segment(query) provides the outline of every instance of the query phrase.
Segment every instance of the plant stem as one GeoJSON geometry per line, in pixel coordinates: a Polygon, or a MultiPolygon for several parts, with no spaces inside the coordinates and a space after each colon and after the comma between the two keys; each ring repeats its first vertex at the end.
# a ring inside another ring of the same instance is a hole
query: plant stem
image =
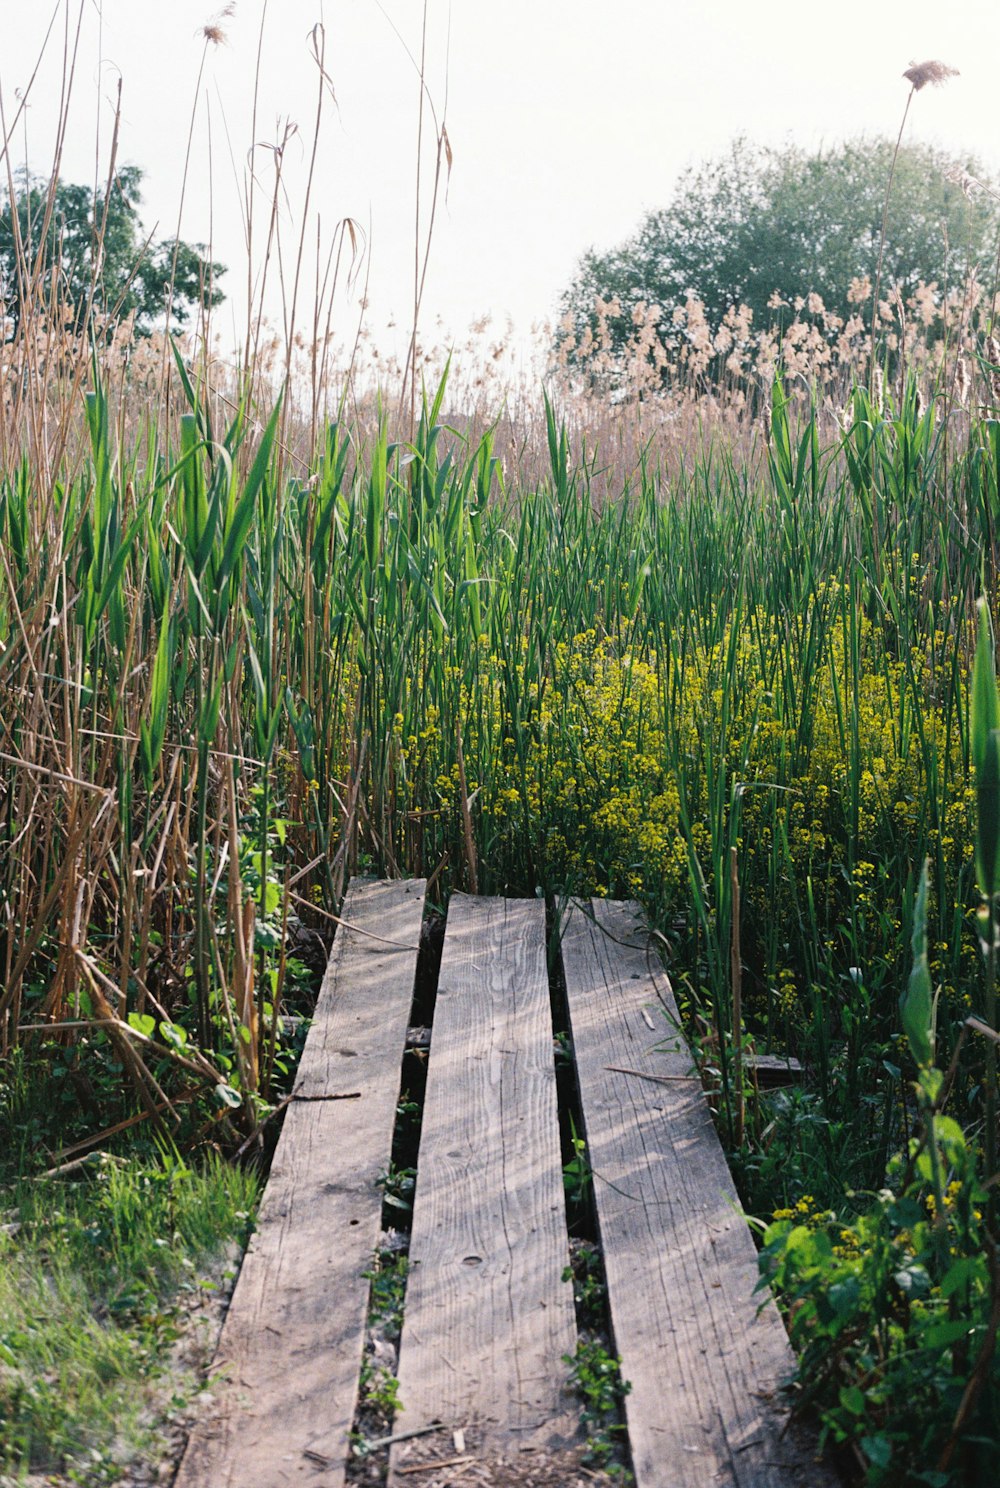
{"type": "Polygon", "coordinates": [[[891,162],[883,205],[878,256],[873,296],[871,332],[871,348],[868,373],[869,394],[874,395],[874,379],[876,336],[879,311],[879,300],[886,241],[888,212],[892,185],[902,139],[915,90],[912,86],[906,102],[891,162]]]}

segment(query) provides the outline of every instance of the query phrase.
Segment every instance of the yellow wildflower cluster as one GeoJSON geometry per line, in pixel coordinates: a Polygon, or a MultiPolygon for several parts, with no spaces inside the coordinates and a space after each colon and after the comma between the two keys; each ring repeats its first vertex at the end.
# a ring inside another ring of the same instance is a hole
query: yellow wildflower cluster
{"type": "Polygon", "coordinates": [[[774,1210],[773,1217],[774,1221],[785,1220],[812,1229],[816,1229],[830,1218],[830,1212],[818,1206],[812,1194],[805,1194],[792,1206],[774,1210]]]}
{"type": "MultiPolygon", "coordinates": [[[[773,926],[802,923],[805,893],[829,955],[862,967],[898,938],[909,862],[934,848],[956,868],[970,861],[976,803],[962,756],[961,731],[938,704],[934,638],[926,654],[888,655],[883,632],[864,616],[843,624],[842,595],[833,584],[802,620],[803,632],[823,634],[807,670],[802,666],[802,636],[790,636],[787,622],[761,608],[713,631],[706,627],[641,650],[587,629],[539,653],[524,636],[478,643],[463,672],[454,662],[454,652],[414,654],[383,707],[389,724],[384,741],[371,740],[370,772],[376,817],[394,837],[394,856],[411,871],[428,872],[448,853],[453,863],[465,858],[465,809],[468,802],[480,868],[494,884],[522,884],[529,867],[537,881],[583,893],[646,896],[664,910],[690,897],[692,879],[705,886],[710,916],[730,842],[739,846],[746,923],[773,926]]],[[[788,1017],[811,991],[791,948],[777,941],[768,949],[767,990],[759,991],[788,1017]]],[[[331,762],[332,778],[347,779],[350,760],[331,762]]],[[[942,976],[948,998],[963,996],[942,976]]],[[[956,956],[937,946],[953,968],[956,956]]]]}

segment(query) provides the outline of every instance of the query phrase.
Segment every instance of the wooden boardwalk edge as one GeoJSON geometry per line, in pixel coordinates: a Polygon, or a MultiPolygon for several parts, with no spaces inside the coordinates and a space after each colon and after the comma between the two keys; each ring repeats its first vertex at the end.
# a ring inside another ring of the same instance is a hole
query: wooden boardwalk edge
{"type": "Polygon", "coordinates": [[[798,1484],[819,1488],[833,1481],[797,1434],[782,1434],[788,1419],[779,1388],[794,1359],[775,1303],[760,1306],[756,1254],[689,1050],[680,1035],[676,1003],[636,905],[595,900],[590,907],[573,905],[564,921],[561,947],[574,1052],[615,1341],[631,1389],[624,1403],[638,1488],[787,1488],[798,1484]]]}
{"type": "Polygon", "coordinates": [[[411,1009],[424,902],[424,881],[351,884],[260,1209],[257,1227],[244,1258],[213,1366],[213,1406],[193,1431],[175,1481],[175,1488],[278,1488],[307,1482],[311,1488],[339,1488],[343,1483],[363,1351],[369,1291],[367,1272],[378,1242],[383,1194],[379,1180],[389,1166],[406,1030],[411,1009]]]}

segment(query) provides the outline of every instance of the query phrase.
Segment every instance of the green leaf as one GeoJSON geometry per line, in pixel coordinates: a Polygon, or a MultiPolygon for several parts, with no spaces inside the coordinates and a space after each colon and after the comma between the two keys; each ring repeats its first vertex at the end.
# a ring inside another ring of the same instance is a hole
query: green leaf
{"type": "Polygon", "coordinates": [[[248,539],[258,496],[269,468],[281,412],[280,396],[262,436],[261,441],[227,531],[219,576],[220,584],[226,582],[234,570],[248,539]]]}
{"type": "Polygon", "coordinates": [[[918,1262],[914,1262],[894,1273],[893,1278],[896,1284],[904,1294],[911,1298],[926,1296],[930,1289],[931,1283],[930,1277],[925,1267],[918,1262]]]}
{"type": "Polygon", "coordinates": [[[977,801],[976,868],[980,892],[989,900],[1000,890],[1000,729],[992,728],[981,743],[981,762],[977,769],[976,797],[977,801]]]}
{"type": "Polygon", "coordinates": [[[929,1348],[941,1348],[946,1347],[969,1335],[972,1326],[970,1321],[966,1319],[955,1319],[937,1324],[929,1328],[923,1338],[924,1345],[929,1348]]]}
{"type": "Polygon", "coordinates": [[[183,1026],[163,1020],[160,1025],[160,1032],[165,1041],[181,1052],[188,1044],[188,1035],[186,1030],[183,1026]]]}
{"type": "Polygon", "coordinates": [[[150,1015],[131,1012],[128,1016],[128,1023],[130,1027],[147,1037],[152,1037],[155,1029],[155,1019],[150,1015]]]}
{"type": "Polygon", "coordinates": [[[830,1304],[837,1317],[842,1318],[850,1316],[856,1312],[860,1296],[860,1283],[857,1277],[849,1276],[840,1281],[834,1283],[830,1286],[828,1295],[830,1304]]]}
{"type": "Polygon", "coordinates": [[[958,1259],[950,1266],[942,1279],[940,1289],[943,1296],[949,1297],[964,1287],[975,1277],[977,1273],[984,1270],[984,1265],[981,1257],[965,1256],[958,1259]]]}
{"type": "Polygon", "coordinates": [[[863,1392],[858,1386],[853,1385],[840,1389],[840,1402],[843,1408],[855,1416],[864,1416],[866,1412],[866,1400],[863,1392]]]}
{"type": "Polygon", "coordinates": [[[997,687],[993,641],[988,604],[983,597],[978,601],[979,615],[979,632],[973,670],[971,702],[971,742],[973,763],[977,776],[981,776],[985,764],[987,740],[990,733],[1000,728],[1000,698],[997,687]]]}
{"type": "Polygon", "coordinates": [[[221,674],[215,681],[212,691],[204,701],[198,720],[198,743],[200,747],[207,748],[211,747],[217,728],[222,696],[223,678],[221,674]]]}
{"type": "Polygon", "coordinates": [[[877,1435],[864,1437],[859,1444],[872,1466],[885,1470],[889,1466],[892,1456],[893,1448],[890,1440],[883,1432],[877,1435]]]}
{"type": "Polygon", "coordinates": [[[908,985],[900,1001],[902,1025],[916,1063],[923,1068],[932,1064],[934,1051],[933,1010],[933,993],[927,953],[927,904],[929,888],[929,866],[926,860],[922,870],[914,908],[912,942],[913,965],[908,985]]]}
{"type": "Polygon", "coordinates": [[[142,769],[148,788],[162,753],[165,736],[169,703],[171,663],[171,629],[168,600],[161,621],[160,633],[152,670],[150,693],[150,717],[148,725],[144,720],[140,720],[140,749],[142,769]]]}

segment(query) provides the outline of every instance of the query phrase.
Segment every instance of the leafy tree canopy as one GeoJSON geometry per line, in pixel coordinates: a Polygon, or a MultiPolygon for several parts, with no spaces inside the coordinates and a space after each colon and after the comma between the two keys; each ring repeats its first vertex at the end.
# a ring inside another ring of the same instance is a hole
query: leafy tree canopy
{"type": "MultiPolygon", "coordinates": [[[[757,147],[741,137],[724,157],[686,169],[667,208],[650,212],[632,237],[606,253],[587,252],[563,298],[562,309],[576,336],[594,320],[595,299],[619,300],[623,312],[612,320],[611,332],[623,342],[631,329],[630,311],[640,303],[659,305],[667,315],[693,292],[704,304],[709,323],[716,326],[731,306],[747,304],[757,328],[771,323],[781,311],[776,299],[790,303],[818,292],[828,310],[845,317],[855,308],[848,300],[852,281],[875,278],[886,188],[895,144],[883,139],[857,139],[813,154],[790,145],[779,148],[757,147]]],[[[955,158],[923,143],[900,148],[889,205],[882,287],[899,286],[905,296],[921,282],[952,285],[974,268],[991,283],[1000,227],[998,201],[983,190],[965,190],[954,178],[955,158]]],[[[977,161],[968,158],[960,163],[968,175],[988,181],[977,161]]]]}
{"type": "Polygon", "coordinates": [[[142,169],[133,165],[118,169],[109,195],[59,180],[51,191],[48,183],[25,175],[15,191],[13,205],[8,194],[0,211],[0,283],[7,336],[16,336],[28,300],[62,309],[75,330],[82,330],[89,303],[97,315],[120,319],[133,313],[137,329],[144,334],[166,319],[169,305],[172,325],[184,325],[195,307],[211,308],[224,298],[216,284],[225,267],[204,258],[200,246],[170,239],[148,243],[140,221],[142,169]]]}

